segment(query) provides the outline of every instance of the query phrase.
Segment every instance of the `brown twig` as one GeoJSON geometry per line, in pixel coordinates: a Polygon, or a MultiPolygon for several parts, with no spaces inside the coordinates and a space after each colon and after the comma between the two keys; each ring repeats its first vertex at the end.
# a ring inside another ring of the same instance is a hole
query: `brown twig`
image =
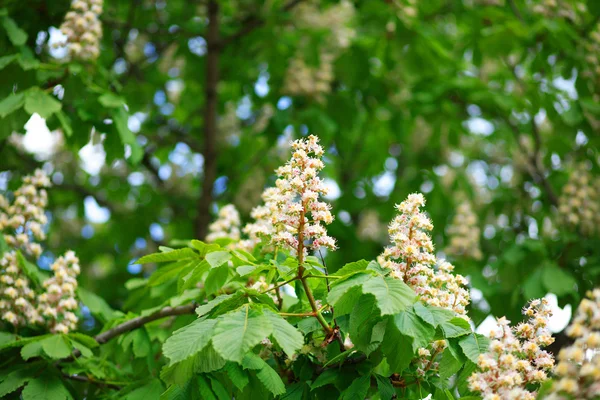
{"type": "Polygon", "coordinates": [[[204,178],[202,184],[202,192],[197,204],[197,215],[195,223],[195,234],[198,239],[203,239],[206,235],[210,218],[210,206],[213,200],[213,188],[217,174],[217,158],[218,154],[216,145],[217,131],[217,113],[218,99],[217,86],[219,79],[219,54],[220,50],[218,45],[219,39],[219,3],[215,0],[210,0],[208,4],[208,28],[206,37],[207,47],[206,63],[205,92],[203,146],[204,168],[204,178]]]}

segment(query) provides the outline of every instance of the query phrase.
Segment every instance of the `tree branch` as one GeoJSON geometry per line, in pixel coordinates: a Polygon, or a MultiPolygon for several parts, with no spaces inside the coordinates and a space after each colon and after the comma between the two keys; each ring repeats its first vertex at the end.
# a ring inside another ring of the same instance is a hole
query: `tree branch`
{"type": "Polygon", "coordinates": [[[138,328],[150,322],[167,317],[188,314],[194,314],[197,304],[195,303],[188,304],[176,307],[165,307],[158,311],[147,316],[141,316],[127,321],[110,329],[95,336],[95,340],[99,343],[102,344],[107,342],[113,338],[122,334],[138,328]]]}
{"type": "Polygon", "coordinates": [[[213,198],[213,187],[216,179],[217,171],[217,148],[216,144],[217,130],[217,111],[218,101],[217,86],[219,79],[219,46],[217,46],[219,39],[219,6],[217,0],[210,0],[208,4],[208,29],[206,38],[207,44],[206,69],[205,96],[204,119],[204,142],[203,146],[204,166],[204,177],[202,185],[202,192],[197,204],[197,215],[195,223],[195,234],[198,239],[203,239],[206,235],[210,218],[210,208],[213,198]]]}

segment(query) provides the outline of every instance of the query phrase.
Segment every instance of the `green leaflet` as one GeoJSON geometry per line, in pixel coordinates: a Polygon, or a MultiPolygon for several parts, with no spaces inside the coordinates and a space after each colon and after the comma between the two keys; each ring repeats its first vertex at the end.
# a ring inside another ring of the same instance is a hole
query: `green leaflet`
{"type": "Polygon", "coordinates": [[[469,335],[463,338],[458,342],[466,357],[473,362],[476,363],[480,354],[483,354],[487,352],[490,344],[490,339],[482,335],[475,333],[470,333],[469,335]]]}
{"type": "Polygon", "coordinates": [[[373,276],[361,286],[364,293],[369,293],[375,296],[377,300],[377,306],[381,311],[381,315],[388,315],[395,314],[405,309],[416,301],[416,295],[412,289],[399,280],[391,277],[373,276]]]}
{"type": "Polygon", "coordinates": [[[174,332],[174,333],[163,345],[163,353],[170,361],[169,365],[185,360],[201,351],[210,341],[217,321],[212,319],[198,319],[191,324],[174,332]]]}
{"type": "Polygon", "coordinates": [[[214,335],[212,341],[214,348],[224,359],[240,363],[247,352],[265,338],[271,334],[273,328],[268,318],[258,311],[246,304],[237,310],[220,316],[214,330],[214,335]]]}
{"type": "Polygon", "coordinates": [[[137,264],[156,263],[182,260],[189,259],[200,259],[200,255],[193,250],[189,248],[184,248],[182,249],[178,249],[157,253],[150,254],[139,258],[136,262],[137,264]]]}
{"type": "Polygon", "coordinates": [[[267,309],[262,312],[270,322],[273,328],[272,336],[279,345],[290,358],[301,348],[304,343],[304,337],[295,327],[290,324],[283,318],[277,314],[267,309]]]}
{"type": "Polygon", "coordinates": [[[43,375],[29,382],[22,393],[23,400],[45,400],[49,399],[56,400],[67,400],[72,399],[71,394],[63,384],[59,378],[44,373],[43,375]]]}

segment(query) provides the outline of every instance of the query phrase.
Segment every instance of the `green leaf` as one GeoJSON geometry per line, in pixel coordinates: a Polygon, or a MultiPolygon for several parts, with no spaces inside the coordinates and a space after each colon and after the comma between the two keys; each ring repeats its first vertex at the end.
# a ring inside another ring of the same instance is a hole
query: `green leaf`
{"type": "Polygon", "coordinates": [[[115,312],[108,304],[104,299],[89,291],[85,289],[80,286],[77,290],[77,294],[81,301],[89,308],[90,312],[102,322],[107,322],[115,317],[115,312]]]}
{"type": "Polygon", "coordinates": [[[464,353],[472,362],[477,363],[480,354],[485,354],[488,350],[490,342],[490,339],[482,335],[474,333],[471,334],[463,338],[459,341],[459,344],[462,349],[464,353]]]}
{"type": "Polygon", "coordinates": [[[427,347],[428,343],[432,340],[435,334],[435,329],[421,319],[413,312],[412,308],[409,308],[392,317],[397,328],[402,334],[413,338],[413,349],[415,350],[420,347],[427,347]]]}
{"type": "Polygon", "coordinates": [[[352,273],[366,270],[366,269],[369,264],[369,262],[363,259],[358,261],[349,263],[343,266],[343,267],[336,271],[334,275],[339,276],[344,276],[352,274],[352,273]]]}
{"type": "Polygon", "coordinates": [[[45,374],[29,382],[22,393],[23,400],[46,400],[50,399],[55,400],[59,400],[72,399],[72,397],[59,378],[46,374],[45,374]]]}
{"type": "Polygon", "coordinates": [[[542,280],[547,290],[559,296],[565,295],[574,292],[574,288],[577,282],[570,273],[558,266],[557,264],[549,262],[542,270],[542,280]]]}
{"type": "Polygon", "coordinates": [[[470,324],[464,319],[459,317],[455,317],[445,322],[440,324],[445,338],[452,338],[462,336],[471,333],[472,331],[470,324]]]}
{"type": "Polygon", "coordinates": [[[19,57],[19,55],[17,54],[11,54],[13,55],[8,55],[1,57],[0,58],[0,70],[1,70],[11,63],[13,61],[19,57]]]}
{"type": "Polygon", "coordinates": [[[205,284],[205,290],[207,295],[211,295],[219,291],[223,286],[226,282],[229,274],[229,269],[228,265],[221,265],[220,267],[214,268],[210,270],[206,279],[205,284]]]}
{"type": "Polygon", "coordinates": [[[331,384],[332,384],[339,378],[340,374],[338,370],[334,369],[327,369],[323,371],[311,385],[311,390],[331,384]]]}
{"type": "Polygon", "coordinates": [[[73,133],[73,130],[70,122],[68,118],[64,112],[60,111],[56,113],[56,115],[63,129],[63,130],[67,137],[71,137],[73,133]]]}
{"type": "Polygon", "coordinates": [[[159,267],[150,277],[148,281],[148,286],[157,286],[173,280],[180,276],[184,276],[188,274],[195,264],[204,262],[199,260],[192,260],[186,259],[171,264],[159,267]]]}
{"type": "Polygon", "coordinates": [[[144,154],[143,150],[137,141],[135,134],[128,128],[128,120],[129,116],[126,110],[122,107],[114,110],[112,115],[115,126],[121,140],[124,145],[129,145],[131,149],[131,154],[129,158],[130,162],[135,165],[139,163],[142,159],[144,154]]]}
{"type": "Polygon", "coordinates": [[[222,303],[236,296],[236,294],[224,294],[216,297],[205,304],[198,306],[195,310],[198,316],[202,316],[213,310],[215,308],[222,303]]]}
{"type": "Polygon", "coordinates": [[[72,348],[68,340],[64,335],[60,334],[56,334],[44,339],[40,342],[43,350],[46,355],[53,359],[60,359],[65,358],[71,356],[72,348]]]}
{"type": "Polygon", "coordinates": [[[375,299],[372,295],[362,295],[359,299],[350,315],[349,328],[350,337],[356,348],[364,352],[368,355],[376,346],[371,346],[373,327],[380,318],[375,299]]]}
{"type": "Polygon", "coordinates": [[[68,334],[68,336],[71,340],[75,340],[79,342],[89,348],[95,348],[99,346],[98,342],[92,337],[85,334],[76,332],[73,332],[68,334]]]}
{"type": "Polygon", "coordinates": [[[264,367],[257,372],[257,377],[259,380],[265,387],[268,390],[274,395],[276,396],[284,394],[286,390],[285,386],[281,378],[273,368],[268,365],[269,364],[264,363],[264,367]]]}
{"type": "Polygon", "coordinates": [[[138,259],[135,263],[138,264],[157,263],[183,260],[187,260],[200,259],[200,256],[196,252],[189,248],[183,248],[181,249],[177,249],[164,252],[150,254],[142,257],[138,259]]]}
{"type": "Polygon", "coordinates": [[[55,113],[60,111],[63,105],[51,95],[37,88],[32,88],[26,92],[24,109],[30,114],[38,113],[42,118],[47,119],[55,113]]]}
{"type": "Polygon", "coordinates": [[[213,377],[209,376],[211,387],[213,391],[219,400],[231,400],[232,398],[225,388],[222,383],[213,377]]]}
{"type": "Polygon", "coordinates": [[[214,328],[217,321],[210,319],[198,319],[189,325],[174,332],[172,336],[166,340],[163,346],[163,353],[170,361],[169,365],[182,361],[200,352],[209,342],[213,333],[214,328]]]}
{"type": "Polygon", "coordinates": [[[381,312],[381,315],[388,315],[395,314],[406,309],[409,306],[414,303],[416,299],[416,295],[413,290],[401,281],[395,278],[376,276],[370,279],[361,286],[364,293],[369,293],[375,296],[377,301],[377,305],[381,312]]]}
{"type": "Polygon", "coordinates": [[[225,314],[220,317],[215,327],[212,341],[215,349],[224,359],[240,363],[247,352],[265,338],[270,335],[272,331],[272,327],[268,318],[246,304],[236,311],[225,314]]]}
{"type": "Polygon", "coordinates": [[[41,341],[36,341],[27,344],[21,348],[21,356],[23,360],[27,360],[33,357],[38,357],[42,356],[42,345],[41,341]]]}
{"type": "Polygon", "coordinates": [[[329,293],[327,298],[329,304],[335,306],[342,296],[352,288],[358,286],[360,286],[371,278],[371,275],[367,273],[358,273],[345,279],[336,280],[331,286],[331,289],[329,293]]]}
{"type": "Polygon", "coordinates": [[[260,266],[246,265],[244,265],[236,268],[236,272],[242,277],[249,274],[253,272],[258,268],[260,268],[260,266]]]}
{"type": "Polygon", "coordinates": [[[238,364],[231,362],[227,362],[224,369],[229,377],[233,383],[240,391],[244,389],[244,387],[248,384],[249,380],[248,375],[238,364]]]}
{"type": "Polygon", "coordinates": [[[143,400],[158,399],[161,395],[164,389],[162,383],[158,379],[154,379],[148,383],[143,386],[136,389],[127,394],[124,398],[124,400],[143,400]]]}
{"type": "Polygon", "coordinates": [[[363,400],[367,398],[367,393],[370,387],[370,375],[364,375],[359,378],[354,380],[348,388],[342,392],[340,399],[343,400],[363,400]]]}
{"type": "Polygon", "coordinates": [[[375,379],[376,377],[377,386],[381,400],[391,400],[394,395],[396,394],[395,390],[388,377],[385,377],[374,373],[375,379]]]}
{"type": "Polygon", "coordinates": [[[381,348],[387,360],[389,366],[392,372],[400,373],[409,366],[414,354],[412,342],[412,338],[401,333],[392,318],[389,318],[385,336],[382,343],[381,348]]]}
{"type": "Polygon", "coordinates": [[[304,337],[297,329],[280,316],[269,310],[265,309],[264,314],[270,322],[273,328],[272,336],[279,345],[288,356],[291,359],[296,352],[304,345],[304,337]]]}
{"type": "Polygon", "coordinates": [[[198,376],[198,385],[200,393],[200,397],[204,400],[217,400],[208,383],[204,377],[200,376],[198,376]]]}
{"type": "Polygon", "coordinates": [[[9,373],[2,381],[0,384],[0,398],[20,388],[31,379],[33,378],[31,371],[23,369],[19,369],[9,373]]]}
{"type": "Polygon", "coordinates": [[[174,384],[169,387],[165,392],[160,395],[160,400],[201,400],[198,391],[197,385],[194,380],[189,380],[181,385],[174,384]]]}
{"type": "Polygon", "coordinates": [[[23,92],[21,92],[16,94],[12,94],[4,98],[0,103],[0,117],[4,118],[5,117],[15,111],[21,108],[25,103],[25,97],[23,92]]]}
{"type": "Polygon", "coordinates": [[[212,268],[216,268],[228,262],[231,258],[232,257],[230,252],[228,251],[217,251],[209,253],[205,256],[206,261],[210,264],[212,268]]]}
{"type": "Polygon", "coordinates": [[[110,108],[116,108],[121,107],[126,104],[125,103],[124,99],[121,97],[111,92],[107,92],[103,94],[98,98],[99,103],[105,107],[110,108]]]}
{"type": "Polygon", "coordinates": [[[445,380],[453,375],[459,371],[463,364],[462,362],[455,358],[450,350],[448,348],[443,352],[439,367],[440,377],[445,380]]]}
{"type": "Polygon", "coordinates": [[[7,16],[2,16],[0,19],[5,30],[10,40],[14,46],[21,46],[25,44],[27,40],[28,36],[26,32],[22,29],[18,27],[18,26],[13,19],[7,16]]]}

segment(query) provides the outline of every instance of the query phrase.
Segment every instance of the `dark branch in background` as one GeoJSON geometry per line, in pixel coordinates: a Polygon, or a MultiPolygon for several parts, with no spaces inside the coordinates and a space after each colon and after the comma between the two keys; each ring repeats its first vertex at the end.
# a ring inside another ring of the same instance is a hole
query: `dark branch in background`
{"type": "Polygon", "coordinates": [[[217,173],[217,148],[216,144],[217,130],[217,115],[218,101],[217,86],[219,78],[219,49],[218,45],[219,37],[219,6],[217,0],[210,0],[208,4],[208,29],[206,37],[207,46],[206,65],[205,97],[204,114],[204,130],[203,134],[204,138],[203,154],[204,160],[204,178],[202,184],[202,192],[197,205],[197,215],[195,223],[195,234],[198,239],[203,239],[206,235],[210,218],[210,208],[213,198],[213,188],[217,173]]]}
{"type": "MultiPolygon", "coordinates": [[[[197,304],[194,303],[184,305],[175,307],[165,307],[158,311],[147,316],[141,316],[127,321],[99,334],[94,338],[99,344],[103,344],[120,335],[141,327],[144,325],[153,321],[167,317],[190,314],[194,314],[197,304]]],[[[63,360],[64,361],[69,361],[80,356],[82,353],[75,349],[71,357],[63,360]]]]}
{"type": "MultiPolygon", "coordinates": [[[[237,41],[261,26],[265,23],[265,20],[255,15],[247,18],[243,21],[242,26],[239,31],[217,43],[220,47],[224,47],[229,45],[232,43],[237,41]]],[[[284,6],[281,11],[285,12],[289,11],[303,0],[292,0],[284,6]]]]}
{"type": "Polygon", "coordinates": [[[120,385],[110,382],[101,381],[84,375],[71,375],[66,373],[62,373],[62,376],[68,379],[86,383],[90,383],[101,387],[105,387],[117,390],[120,390],[126,384],[120,385]]]}

